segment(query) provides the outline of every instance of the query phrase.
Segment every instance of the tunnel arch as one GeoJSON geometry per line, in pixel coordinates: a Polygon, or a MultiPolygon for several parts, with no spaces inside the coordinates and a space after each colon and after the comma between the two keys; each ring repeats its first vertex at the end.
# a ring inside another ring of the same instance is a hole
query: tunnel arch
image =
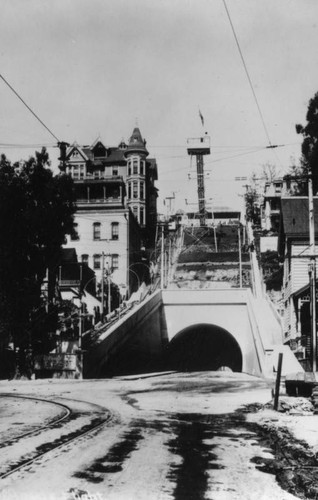
{"type": "Polygon", "coordinates": [[[241,348],[232,334],[223,328],[213,324],[202,323],[189,326],[176,334],[166,347],[165,357],[167,369],[182,371],[193,371],[218,370],[223,368],[229,368],[233,371],[238,372],[242,371],[243,360],[241,348]]]}

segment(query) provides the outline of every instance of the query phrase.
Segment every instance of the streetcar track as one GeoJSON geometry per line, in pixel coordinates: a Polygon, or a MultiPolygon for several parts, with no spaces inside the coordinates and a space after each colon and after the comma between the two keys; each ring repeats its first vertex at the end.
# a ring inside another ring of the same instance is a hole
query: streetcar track
{"type": "Polygon", "coordinates": [[[22,469],[28,466],[32,465],[38,460],[46,455],[80,439],[91,433],[100,429],[110,420],[111,416],[108,417],[108,418],[101,422],[93,426],[89,426],[89,429],[86,428],[85,431],[77,432],[76,435],[58,444],[53,445],[49,447],[49,443],[48,445],[49,449],[46,449],[30,459],[26,459],[16,466],[12,466],[10,470],[4,473],[0,474],[0,480],[5,478],[16,473],[22,469]]]}
{"type": "MultiPolygon", "coordinates": [[[[9,470],[0,474],[0,480],[8,477],[33,464],[38,460],[50,453],[60,449],[70,444],[80,440],[91,433],[96,432],[106,424],[111,422],[115,416],[114,414],[104,407],[78,400],[69,399],[68,401],[86,404],[99,409],[99,411],[107,412],[107,417],[102,417],[96,416],[91,422],[60,437],[51,442],[46,442],[34,449],[35,455],[30,458],[26,458],[21,456],[17,464],[8,464],[9,470]]],[[[62,408],[65,412],[63,416],[45,425],[38,427],[35,429],[19,435],[7,441],[0,443],[0,448],[11,444],[15,444],[23,438],[38,434],[48,429],[52,429],[59,426],[63,422],[69,420],[74,416],[74,418],[78,417],[85,416],[85,412],[79,411],[79,416],[74,412],[65,404],[35,397],[19,395],[4,394],[2,393],[0,397],[8,397],[12,398],[33,400],[58,406],[62,408]]]]}
{"type": "Polygon", "coordinates": [[[62,403],[57,402],[39,398],[29,396],[15,395],[0,393],[0,398],[5,397],[13,399],[26,399],[40,402],[49,404],[60,407],[65,410],[65,414],[61,417],[54,419],[47,424],[44,425],[32,430],[18,435],[6,441],[2,441],[0,444],[0,448],[8,446],[26,437],[37,434],[37,433],[49,428],[56,426],[71,416],[72,410],[68,407],[62,403]]]}

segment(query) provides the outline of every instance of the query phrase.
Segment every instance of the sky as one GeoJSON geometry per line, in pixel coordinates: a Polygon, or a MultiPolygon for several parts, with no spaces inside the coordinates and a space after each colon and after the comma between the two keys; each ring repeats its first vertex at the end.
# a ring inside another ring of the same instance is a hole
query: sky
{"type": "Polygon", "coordinates": [[[206,208],[225,206],[237,209],[242,206],[244,188],[253,173],[261,177],[264,164],[275,165],[277,176],[286,173],[291,164],[300,158],[301,136],[296,134],[295,123],[305,123],[308,102],[318,90],[318,4],[316,0],[32,0],[3,0],[1,6],[0,31],[0,73],[49,128],[55,138],[39,123],[4,82],[0,78],[0,151],[13,161],[30,156],[44,144],[48,149],[54,170],[57,165],[57,139],[72,143],[91,144],[99,135],[106,146],[117,146],[122,139],[127,142],[136,124],[146,140],[150,156],[156,158],[158,166],[159,211],[166,213],[180,209],[197,210],[196,164],[187,154],[187,138],[200,137],[207,132],[211,142],[211,154],[204,157],[206,208]],[[253,93],[240,56],[225,7],[225,2],[230,15],[253,88],[253,93]],[[275,149],[267,149],[268,144],[283,146],[275,149]],[[200,120],[199,109],[204,119],[204,128],[200,120]],[[236,177],[248,177],[238,182],[236,177]]]}

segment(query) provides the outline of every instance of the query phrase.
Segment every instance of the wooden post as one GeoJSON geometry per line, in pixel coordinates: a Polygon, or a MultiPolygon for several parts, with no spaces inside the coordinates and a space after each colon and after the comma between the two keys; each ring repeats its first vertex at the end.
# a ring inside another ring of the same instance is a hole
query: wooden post
{"type": "Polygon", "coordinates": [[[274,410],[278,411],[279,392],[280,387],[281,375],[282,367],[283,353],[279,353],[278,366],[277,371],[276,384],[275,389],[274,406],[274,410]]]}

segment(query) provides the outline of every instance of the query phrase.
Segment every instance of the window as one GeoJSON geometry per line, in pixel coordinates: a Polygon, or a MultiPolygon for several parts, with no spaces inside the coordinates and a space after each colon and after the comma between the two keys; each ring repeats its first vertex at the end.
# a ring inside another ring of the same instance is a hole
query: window
{"type": "Polygon", "coordinates": [[[118,167],[112,167],[112,175],[114,176],[118,176],[118,167]]]}
{"type": "Polygon", "coordinates": [[[82,263],[88,266],[89,260],[89,258],[88,254],[83,254],[81,258],[82,258],[82,263]]]}
{"type": "Polygon", "coordinates": [[[132,210],[133,211],[133,215],[137,218],[135,219],[138,219],[138,207],[136,206],[134,206],[132,210]]]}
{"type": "Polygon", "coordinates": [[[70,237],[71,240],[74,241],[79,240],[78,229],[78,224],[76,223],[74,223],[74,230],[70,237]]]}
{"type": "Polygon", "coordinates": [[[99,222],[95,222],[93,225],[93,239],[96,240],[100,240],[101,238],[101,224],[99,222]]]}
{"type": "Polygon", "coordinates": [[[99,254],[94,254],[93,259],[93,265],[94,269],[101,269],[101,255],[99,254]]]}
{"type": "Polygon", "coordinates": [[[138,173],[138,161],[139,160],[135,159],[133,161],[133,175],[137,175],[138,173]]]}
{"type": "Polygon", "coordinates": [[[136,198],[134,199],[138,198],[138,183],[139,182],[135,181],[133,183],[133,198],[136,198]]]}
{"type": "Polygon", "coordinates": [[[82,164],[78,167],[80,168],[80,172],[79,175],[80,179],[83,179],[85,175],[85,165],[82,164]]]}
{"type": "Polygon", "coordinates": [[[73,165],[73,177],[74,179],[78,179],[79,177],[79,165],[73,165]]]}
{"type": "Polygon", "coordinates": [[[140,185],[140,198],[143,199],[144,199],[144,182],[141,182],[140,185]]]}
{"type": "Polygon", "coordinates": [[[143,225],[145,224],[144,219],[144,208],[142,205],[140,208],[140,224],[143,225]]]}
{"type": "Polygon", "coordinates": [[[144,161],[140,161],[140,175],[144,175],[144,161]]]}
{"type": "Polygon", "coordinates": [[[100,178],[100,170],[95,170],[94,173],[94,178],[96,179],[100,178]]]}
{"type": "Polygon", "coordinates": [[[117,222],[112,222],[111,227],[111,238],[114,240],[118,240],[119,238],[119,223],[117,222]]]}
{"type": "Polygon", "coordinates": [[[275,188],[275,193],[281,193],[281,183],[276,183],[274,184],[275,188]]]}
{"type": "Polygon", "coordinates": [[[131,199],[131,184],[129,181],[128,186],[128,199],[131,199]]]}
{"type": "Polygon", "coordinates": [[[128,163],[128,176],[132,175],[131,174],[131,160],[129,160],[128,163]]]}
{"type": "Polygon", "coordinates": [[[112,257],[112,271],[114,271],[118,269],[119,267],[119,255],[117,254],[113,254],[112,257]]]}

